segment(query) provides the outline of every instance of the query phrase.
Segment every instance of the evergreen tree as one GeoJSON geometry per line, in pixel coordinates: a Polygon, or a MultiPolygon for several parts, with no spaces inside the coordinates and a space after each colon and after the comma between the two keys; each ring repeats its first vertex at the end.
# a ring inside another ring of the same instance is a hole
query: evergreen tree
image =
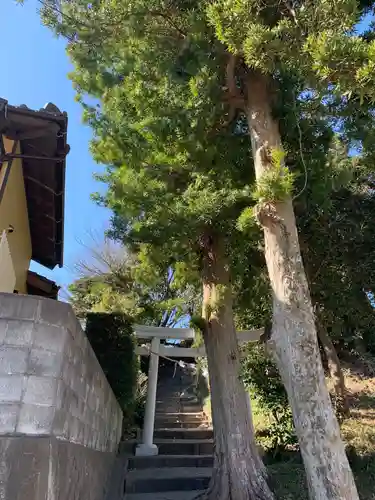
{"type": "MultiPolygon", "coordinates": [[[[292,407],[295,426],[306,471],[311,498],[356,499],[358,495],[340,435],[339,427],[331,405],[319,352],[312,304],[300,250],[293,205],[300,193],[292,191],[291,172],[283,160],[284,149],[279,120],[273,114],[275,90],[277,92],[279,74],[285,71],[296,74],[304,83],[304,93],[293,96],[293,101],[318,99],[318,103],[339,98],[344,107],[346,99],[373,99],[373,90],[370,82],[374,63],[374,43],[355,34],[355,26],[370,4],[351,0],[325,1],[299,1],[271,3],[255,0],[217,0],[207,6],[208,16],[215,28],[216,34],[231,54],[228,88],[232,88],[247,117],[252,145],[258,189],[255,214],[264,231],[266,261],[272,289],[273,305],[273,324],[268,344],[274,355],[292,407]]],[[[310,171],[305,164],[305,179],[310,171]]]]}

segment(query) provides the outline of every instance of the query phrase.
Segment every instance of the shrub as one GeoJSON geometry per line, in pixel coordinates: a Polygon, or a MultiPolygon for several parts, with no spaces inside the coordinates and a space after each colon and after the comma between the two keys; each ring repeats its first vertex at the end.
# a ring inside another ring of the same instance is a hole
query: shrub
{"type": "Polygon", "coordinates": [[[88,313],[86,320],[86,334],[111,387],[122,409],[124,416],[124,428],[129,428],[137,421],[143,419],[144,393],[138,383],[144,388],[144,383],[139,378],[139,365],[138,358],[135,352],[135,345],[131,319],[127,315],[116,313],[88,313]]]}
{"type": "MultiPolygon", "coordinates": [[[[195,387],[195,392],[198,399],[205,408],[210,397],[210,391],[208,381],[208,370],[207,357],[196,358],[195,387]]],[[[201,316],[197,315],[191,317],[190,322],[190,327],[194,329],[195,333],[195,339],[194,337],[193,347],[199,347],[204,346],[203,331],[206,326],[205,320],[201,316]]]]}
{"type": "Polygon", "coordinates": [[[297,442],[295,434],[291,410],[288,401],[286,391],[282,382],[276,366],[267,354],[263,345],[248,344],[244,349],[244,355],[242,366],[242,375],[244,382],[248,389],[253,400],[255,400],[258,407],[262,412],[271,416],[269,427],[258,436],[266,448],[270,448],[276,453],[297,442]]]}
{"type": "Polygon", "coordinates": [[[148,378],[142,371],[138,371],[138,374],[136,387],[134,407],[134,416],[133,420],[135,425],[139,428],[143,428],[143,424],[147,394],[147,386],[148,378]]]}

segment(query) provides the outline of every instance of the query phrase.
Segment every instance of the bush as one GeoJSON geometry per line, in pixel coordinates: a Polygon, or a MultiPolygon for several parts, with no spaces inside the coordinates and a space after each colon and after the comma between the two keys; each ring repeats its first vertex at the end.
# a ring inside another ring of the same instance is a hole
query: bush
{"type": "Polygon", "coordinates": [[[133,421],[137,428],[143,428],[143,423],[144,419],[145,409],[147,394],[147,387],[148,377],[140,370],[138,373],[136,389],[134,401],[134,414],[133,421]]]}
{"type": "Polygon", "coordinates": [[[207,358],[206,357],[202,358],[197,358],[196,361],[195,386],[195,391],[198,401],[204,406],[205,406],[210,396],[210,392],[207,375],[208,371],[207,366],[207,358]]]}
{"type": "Polygon", "coordinates": [[[264,413],[270,415],[270,423],[269,427],[257,436],[265,448],[271,449],[276,453],[284,449],[289,445],[293,445],[297,442],[295,434],[291,410],[288,401],[286,391],[282,382],[276,366],[266,353],[264,346],[260,345],[249,344],[244,348],[245,354],[242,365],[242,375],[244,382],[250,393],[252,399],[256,401],[258,408],[264,413]]]}
{"type": "Polygon", "coordinates": [[[138,357],[135,353],[135,345],[131,319],[127,315],[116,313],[88,313],[86,320],[86,333],[89,341],[120,405],[124,415],[124,429],[129,428],[136,422],[142,420],[144,403],[144,380],[140,382],[138,357]]]}

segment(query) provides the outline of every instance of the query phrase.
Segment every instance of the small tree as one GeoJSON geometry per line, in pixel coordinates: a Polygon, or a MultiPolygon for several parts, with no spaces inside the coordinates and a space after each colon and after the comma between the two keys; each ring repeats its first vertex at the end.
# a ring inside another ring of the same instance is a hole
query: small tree
{"type": "Polygon", "coordinates": [[[192,287],[180,288],[175,280],[173,271],[166,266],[151,270],[144,267],[139,259],[122,245],[116,245],[107,239],[101,244],[95,237],[92,245],[88,247],[88,254],[86,258],[78,261],[75,267],[77,272],[80,277],[69,286],[70,294],[69,299],[78,317],[85,317],[89,312],[118,313],[124,313],[133,318],[134,322],[138,323],[172,327],[178,322],[184,320],[195,305],[195,298],[192,287]]]}

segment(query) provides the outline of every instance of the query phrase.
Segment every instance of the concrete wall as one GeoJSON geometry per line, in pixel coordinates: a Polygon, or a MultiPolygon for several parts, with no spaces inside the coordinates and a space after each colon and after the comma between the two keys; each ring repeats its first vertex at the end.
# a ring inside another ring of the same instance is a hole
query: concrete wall
{"type": "Polygon", "coordinates": [[[114,462],[113,454],[96,451],[81,445],[73,444],[51,437],[4,437],[0,438],[0,500],[103,500],[110,486],[108,482],[109,472],[114,462]]]}
{"type": "Polygon", "coordinates": [[[85,335],[70,306],[64,303],[32,296],[0,294],[0,453],[0,499],[5,500],[23,499],[34,500],[102,500],[103,489],[121,436],[122,416],[121,410],[85,335]],[[26,496],[15,496],[19,474],[29,478],[26,496]],[[21,460],[20,455],[22,449],[28,450],[21,460]],[[77,497],[73,495],[72,488],[80,493],[77,497]]]}
{"type": "MultiPolygon", "coordinates": [[[[12,164],[3,195],[0,201],[0,234],[11,225],[14,227],[14,232],[8,235],[8,240],[14,268],[16,276],[16,289],[20,293],[27,293],[26,281],[32,253],[31,241],[23,172],[21,159],[15,159],[12,164]]],[[[1,169],[0,178],[0,189],[4,181],[4,177],[8,164],[5,162],[1,169]]],[[[4,138],[4,145],[7,152],[12,152],[13,141],[4,138]]],[[[18,147],[17,152],[21,152],[18,147]]]]}

